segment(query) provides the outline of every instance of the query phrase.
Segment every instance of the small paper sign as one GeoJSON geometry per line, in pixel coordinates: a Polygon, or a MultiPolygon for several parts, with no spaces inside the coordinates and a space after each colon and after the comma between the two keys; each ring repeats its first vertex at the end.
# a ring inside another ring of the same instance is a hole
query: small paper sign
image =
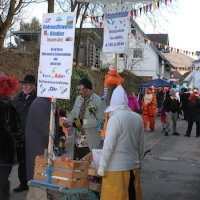
{"type": "Polygon", "coordinates": [[[94,162],[97,164],[101,163],[100,162],[101,157],[102,153],[102,149],[92,149],[93,161],[94,162]]]}

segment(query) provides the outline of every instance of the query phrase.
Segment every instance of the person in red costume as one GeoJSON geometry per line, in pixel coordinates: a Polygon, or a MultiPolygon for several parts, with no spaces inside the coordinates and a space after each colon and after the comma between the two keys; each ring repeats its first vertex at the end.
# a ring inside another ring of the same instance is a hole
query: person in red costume
{"type": "Polygon", "coordinates": [[[156,95],[154,93],[154,88],[155,87],[152,86],[148,87],[147,91],[143,97],[142,100],[142,113],[144,128],[145,131],[147,131],[147,126],[148,120],[150,123],[150,130],[153,131],[154,131],[155,127],[155,123],[156,107],[156,95]]]}

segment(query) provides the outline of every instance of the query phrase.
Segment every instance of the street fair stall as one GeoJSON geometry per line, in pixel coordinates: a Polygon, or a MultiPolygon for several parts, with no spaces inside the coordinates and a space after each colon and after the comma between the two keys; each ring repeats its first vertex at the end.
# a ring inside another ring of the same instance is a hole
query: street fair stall
{"type": "MultiPolygon", "coordinates": [[[[92,149],[92,155],[90,154],[80,160],[73,160],[73,150],[63,154],[64,150],[62,149],[65,145],[62,139],[55,146],[56,109],[56,99],[69,99],[70,97],[71,78],[72,72],[74,45],[74,38],[76,17],[75,13],[69,13],[58,14],[44,14],[41,33],[40,60],[38,74],[38,80],[37,91],[39,97],[51,98],[51,108],[50,125],[48,150],[42,155],[38,155],[35,160],[34,179],[30,181],[29,186],[39,188],[50,191],[54,191],[61,194],[62,199],[70,199],[76,200],[80,199],[80,194],[85,194],[90,200],[96,200],[101,192],[101,184],[102,178],[97,175],[98,164],[101,154],[101,150],[97,149],[92,149]]],[[[118,73],[118,53],[125,53],[126,47],[128,42],[129,10],[128,6],[119,5],[121,6],[108,6],[105,13],[105,23],[103,52],[108,52],[115,53],[115,57],[114,64],[112,64],[108,73],[105,77],[104,88],[104,93],[100,101],[105,101],[108,94],[108,85],[120,85],[125,81],[118,73]],[[114,19],[110,16],[115,16],[115,21],[114,19]]],[[[106,115],[102,131],[102,141],[105,137],[105,132],[108,119],[108,112],[106,115]]],[[[72,138],[71,143],[66,146],[72,150],[74,146],[74,139],[72,138]]],[[[73,134],[68,137],[74,137],[73,134]]],[[[64,134],[60,137],[63,138],[64,134]]]]}
{"type": "MultiPolygon", "coordinates": [[[[57,136],[55,130],[59,121],[57,118],[56,98],[63,99],[70,99],[70,92],[72,69],[74,46],[74,40],[76,16],[76,13],[69,13],[57,14],[51,13],[53,14],[44,14],[43,19],[41,34],[40,60],[39,65],[38,75],[37,96],[51,99],[51,111],[50,118],[49,137],[48,150],[43,153],[45,154],[36,156],[33,180],[29,181],[30,188],[40,188],[49,191],[56,191],[56,193],[60,193],[63,199],[80,199],[80,194],[86,194],[90,199],[94,200],[98,199],[92,191],[88,189],[88,169],[89,161],[76,161],[63,156],[64,141],[62,139],[66,134],[60,135],[57,144],[55,141],[57,136]]],[[[72,142],[71,146],[73,146],[72,142]]]]}

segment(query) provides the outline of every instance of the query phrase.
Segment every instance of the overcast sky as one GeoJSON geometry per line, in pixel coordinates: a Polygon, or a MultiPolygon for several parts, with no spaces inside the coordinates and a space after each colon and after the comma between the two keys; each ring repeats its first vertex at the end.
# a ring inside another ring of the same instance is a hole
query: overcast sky
{"type": "MultiPolygon", "coordinates": [[[[200,50],[200,26],[198,22],[200,17],[200,0],[172,0],[172,4],[168,6],[162,5],[159,10],[154,13],[156,19],[156,23],[150,23],[148,19],[144,17],[140,17],[136,20],[139,24],[142,29],[146,33],[169,33],[169,38],[170,46],[172,47],[190,51],[196,51],[200,50]]],[[[35,16],[41,21],[43,12],[44,14],[47,10],[47,4],[42,4],[39,6],[35,6],[26,13],[27,18],[31,18],[35,16]]]]}

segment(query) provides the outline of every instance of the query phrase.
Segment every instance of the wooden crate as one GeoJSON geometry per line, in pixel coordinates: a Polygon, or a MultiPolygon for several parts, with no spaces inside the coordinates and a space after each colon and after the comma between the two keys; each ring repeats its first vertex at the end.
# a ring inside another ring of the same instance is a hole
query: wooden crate
{"type": "MultiPolygon", "coordinates": [[[[89,163],[86,161],[74,161],[66,162],[59,160],[61,159],[59,159],[53,160],[52,180],[52,184],[55,184],[66,187],[70,189],[83,188],[87,188],[88,186],[88,167],[89,163]]],[[[34,176],[33,179],[36,180],[43,182],[46,182],[46,170],[47,160],[43,157],[45,156],[37,156],[35,160],[34,176]]]]}
{"type": "MultiPolygon", "coordinates": [[[[91,181],[90,178],[89,178],[89,189],[98,193],[102,192],[101,191],[101,188],[102,184],[100,183],[91,181]]],[[[89,168],[88,171],[88,176],[91,177],[90,176],[98,178],[100,180],[101,179],[102,181],[102,177],[101,177],[97,174],[97,170],[92,168],[89,168]]]]}

